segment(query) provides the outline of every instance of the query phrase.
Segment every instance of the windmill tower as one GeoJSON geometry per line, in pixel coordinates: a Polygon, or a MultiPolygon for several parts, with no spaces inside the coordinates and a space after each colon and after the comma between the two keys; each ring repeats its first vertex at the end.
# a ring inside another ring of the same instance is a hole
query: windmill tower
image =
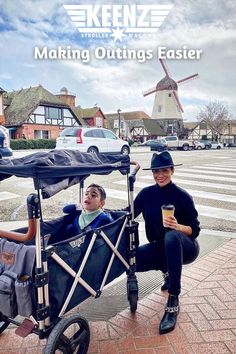
{"type": "Polygon", "coordinates": [[[162,67],[165,73],[165,77],[158,82],[156,86],[148,90],[143,92],[144,97],[156,92],[155,97],[151,118],[158,119],[166,134],[178,134],[182,131],[183,127],[183,120],[182,113],[184,112],[178,96],[178,84],[185,82],[198,77],[198,73],[177,81],[174,81],[170,76],[167,67],[165,63],[162,59],[159,59],[162,67]]]}

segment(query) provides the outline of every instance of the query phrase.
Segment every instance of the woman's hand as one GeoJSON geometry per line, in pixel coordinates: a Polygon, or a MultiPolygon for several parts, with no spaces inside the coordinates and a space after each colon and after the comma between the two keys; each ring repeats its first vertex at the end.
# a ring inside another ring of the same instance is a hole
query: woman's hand
{"type": "Polygon", "coordinates": [[[168,228],[174,229],[178,231],[180,231],[179,229],[179,225],[176,218],[173,216],[169,216],[163,219],[163,225],[168,228]]]}
{"type": "Polygon", "coordinates": [[[173,229],[183,233],[189,236],[193,235],[192,234],[192,228],[190,226],[186,226],[178,223],[177,219],[173,216],[169,216],[163,219],[163,225],[167,228],[173,229]]]}

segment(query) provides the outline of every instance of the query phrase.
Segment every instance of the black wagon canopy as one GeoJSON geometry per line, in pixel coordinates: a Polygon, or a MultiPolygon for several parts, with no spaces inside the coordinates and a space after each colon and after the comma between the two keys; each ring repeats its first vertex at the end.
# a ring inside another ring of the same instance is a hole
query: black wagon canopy
{"type": "Polygon", "coordinates": [[[60,191],[80,182],[88,176],[92,174],[102,175],[105,174],[109,174],[114,171],[119,171],[123,174],[129,173],[130,169],[130,159],[128,155],[110,155],[100,154],[82,153],[76,150],[56,150],[37,152],[21,158],[9,159],[4,159],[0,160],[0,181],[8,178],[14,175],[18,177],[33,178],[36,189],[40,189],[43,198],[48,198],[54,195],[60,191]]]}

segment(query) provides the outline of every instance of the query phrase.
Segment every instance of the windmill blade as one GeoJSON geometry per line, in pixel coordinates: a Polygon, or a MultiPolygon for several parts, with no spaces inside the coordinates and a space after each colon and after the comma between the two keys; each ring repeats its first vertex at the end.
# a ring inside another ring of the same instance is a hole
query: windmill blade
{"type": "Polygon", "coordinates": [[[198,78],[199,76],[199,74],[196,74],[189,76],[178,81],[176,81],[178,84],[181,83],[194,79],[198,78]]]}
{"type": "Polygon", "coordinates": [[[159,59],[159,60],[164,71],[167,77],[169,77],[169,73],[166,65],[163,59],[159,59]]]}
{"type": "Polygon", "coordinates": [[[156,86],[148,90],[142,92],[142,93],[144,97],[155,92],[156,92],[156,86]]]}
{"type": "Polygon", "coordinates": [[[174,99],[175,99],[177,105],[182,113],[184,112],[184,111],[178,97],[177,93],[174,91],[172,91],[173,95],[174,95],[174,99]]]}

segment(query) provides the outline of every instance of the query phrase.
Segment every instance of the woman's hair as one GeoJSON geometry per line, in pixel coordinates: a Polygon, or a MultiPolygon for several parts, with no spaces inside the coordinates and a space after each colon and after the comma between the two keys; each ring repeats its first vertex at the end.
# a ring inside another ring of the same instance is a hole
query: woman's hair
{"type": "Polygon", "coordinates": [[[87,189],[92,187],[97,189],[99,192],[101,199],[101,200],[105,200],[106,198],[106,193],[103,187],[97,184],[93,183],[89,185],[86,190],[87,190],[87,189]]]}

